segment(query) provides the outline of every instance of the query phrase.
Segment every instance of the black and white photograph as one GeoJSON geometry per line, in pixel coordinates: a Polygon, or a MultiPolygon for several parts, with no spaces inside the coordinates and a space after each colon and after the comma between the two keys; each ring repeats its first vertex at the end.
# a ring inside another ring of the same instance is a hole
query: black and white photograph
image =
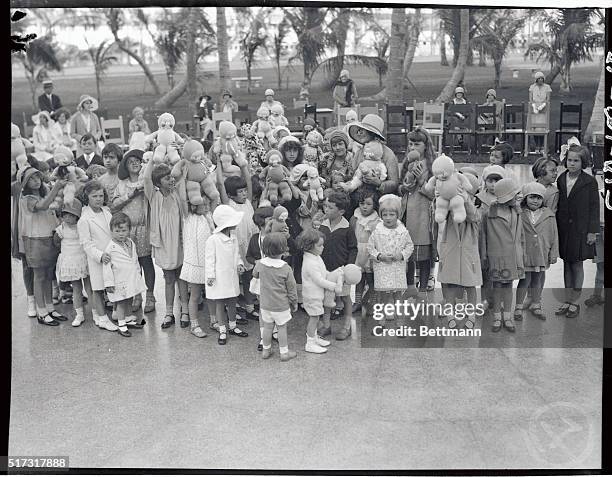
{"type": "Polygon", "coordinates": [[[8,448],[2,470],[137,472],[305,473],[524,470],[601,470],[604,457],[604,322],[606,303],[604,217],[611,213],[612,57],[606,43],[611,10],[598,3],[578,7],[570,2],[473,5],[449,3],[236,2],[11,0],[11,163],[10,241],[11,253],[10,362],[8,448]]]}

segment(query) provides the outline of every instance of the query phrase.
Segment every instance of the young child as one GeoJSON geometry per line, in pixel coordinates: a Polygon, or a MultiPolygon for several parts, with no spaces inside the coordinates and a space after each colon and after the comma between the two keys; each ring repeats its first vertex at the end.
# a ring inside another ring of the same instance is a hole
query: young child
{"type": "Polygon", "coordinates": [[[237,211],[243,212],[243,218],[237,226],[235,235],[238,242],[239,254],[244,266],[244,272],[240,275],[240,279],[242,290],[242,295],[247,318],[255,321],[259,321],[259,316],[254,307],[254,298],[249,290],[249,286],[251,279],[251,273],[253,266],[246,259],[247,251],[251,237],[257,232],[257,228],[253,220],[254,210],[252,205],[247,196],[247,184],[243,177],[239,176],[231,176],[226,179],[224,185],[229,198],[229,206],[233,209],[237,211]]]}
{"type": "Polygon", "coordinates": [[[86,132],[80,139],[80,146],[82,153],[75,161],[77,166],[86,171],[88,167],[92,165],[97,165],[104,166],[103,157],[96,153],[96,140],[92,134],[86,132]]]}
{"type": "Polygon", "coordinates": [[[86,254],[92,292],[92,315],[94,323],[101,329],[105,329],[109,331],[117,331],[118,327],[111,322],[107,316],[105,310],[104,291],[103,264],[108,264],[112,258],[104,251],[112,238],[109,225],[112,215],[109,208],[104,205],[108,200],[106,192],[101,183],[95,179],[85,184],[82,191],[81,202],[86,206],[82,208],[80,220],[76,223],[80,242],[86,254]]]}
{"type": "Polygon", "coordinates": [[[514,175],[506,165],[512,160],[514,152],[512,147],[507,143],[503,142],[499,142],[492,147],[490,153],[490,165],[498,165],[504,169],[505,173],[504,178],[512,178],[517,185],[519,183],[517,179],[514,175]]]}
{"type": "Polygon", "coordinates": [[[558,316],[564,315],[569,318],[574,318],[578,316],[581,307],[575,303],[580,296],[584,278],[583,261],[594,257],[597,234],[600,230],[599,211],[600,204],[597,181],[583,170],[590,164],[590,153],[586,147],[579,145],[572,145],[568,149],[564,164],[567,170],[557,179],[557,186],[559,190],[559,200],[558,209],[556,214],[559,237],[559,256],[563,259],[564,271],[564,280],[566,292],[566,302],[554,313],[558,316]]]}
{"type": "Polygon", "coordinates": [[[123,158],[123,154],[121,148],[117,144],[111,143],[105,146],[102,151],[102,158],[107,172],[98,179],[105,189],[109,198],[113,197],[116,188],[119,182],[118,169],[119,164],[123,158]]]}
{"type": "Polygon", "coordinates": [[[558,162],[552,158],[541,157],[536,161],[532,167],[532,172],[534,179],[545,187],[544,206],[549,208],[554,214],[557,211],[559,198],[559,191],[555,184],[557,177],[558,162]]]}
{"type": "Polygon", "coordinates": [[[236,211],[229,206],[223,204],[216,207],[213,213],[213,219],[216,227],[211,236],[205,242],[205,272],[207,280],[206,292],[208,300],[214,300],[216,315],[219,328],[218,345],[225,345],[227,341],[227,316],[231,317],[229,323],[229,334],[241,337],[247,337],[248,333],[238,329],[236,321],[236,304],[240,291],[239,274],[244,272],[244,265],[240,257],[238,243],[234,233],[232,233],[243,218],[244,213],[236,211]]]}
{"type": "MultiPolygon", "coordinates": [[[[325,236],[325,246],[321,256],[328,271],[333,271],[339,267],[349,264],[354,264],[357,256],[357,242],[354,230],[343,216],[350,204],[350,199],[346,193],[338,191],[333,191],[326,200],[324,206],[325,217],[319,229],[325,236]]],[[[350,287],[345,286],[340,298],[344,306],[344,321],[343,326],[335,335],[336,340],[342,341],[351,336],[352,306],[350,295],[350,287]]],[[[320,335],[324,337],[331,334],[330,314],[324,313],[323,326],[320,331],[320,335]]]]}
{"type": "Polygon", "coordinates": [[[288,361],[296,357],[298,353],[289,350],[287,335],[287,323],[292,317],[290,313],[298,311],[296,283],[291,268],[281,257],[287,250],[287,239],[284,233],[274,232],[265,236],[262,245],[265,257],[257,262],[253,271],[253,277],[260,279],[260,287],[266,291],[261,296],[261,318],[264,323],[262,359],[267,359],[272,355],[271,344],[274,325],[278,326],[278,335],[280,358],[283,362],[288,361]]]}
{"type": "Polygon", "coordinates": [[[324,154],[321,164],[321,175],[327,179],[329,185],[333,182],[343,182],[350,181],[354,175],[353,162],[353,153],[348,150],[349,140],[348,136],[343,132],[339,130],[334,130],[325,136],[330,145],[331,151],[324,154]],[[335,172],[341,175],[342,179],[333,177],[335,172]]]}
{"type": "Polygon", "coordinates": [[[544,205],[544,197],[546,193],[545,186],[537,182],[531,182],[524,185],[522,190],[524,199],[521,204],[523,210],[521,214],[523,229],[523,259],[525,271],[525,277],[518,282],[516,293],[516,304],[514,314],[514,320],[519,321],[523,320],[524,301],[528,291],[531,291],[531,303],[528,308],[536,317],[542,320],[547,319],[541,308],[541,296],[544,283],[545,272],[551,264],[556,263],[559,254],[558,243],[558,235],[555,215],[549,208],[544,205]]]}
{"type": "MultiPolygon", "coordinates": [[[[400,299],[403,292],[407,289],[406,270],[406,263],[412,254],[414,247],[409,232],[399,220],[401,205],[401,199],[393,194],[386,194],[379,199],[379,213],[382,220],[376,227],[369,239],[367,249],[373,261],[372,266],[374,274],[374,289],[378,294],[377,302],[386,303],[393,303],[400,299]]],[[[385,326],[384,321],[380,324],[385,326]]]]}
{"type": "Polygon", "coordinates": [[[21,173],[20,179],[21,185],[21,193],[19,198],[18,229],[23,247],[26,262],[33,272],[33,293],[35,298],[38,323],[50,326],[58,326],[60,321],[67,321],[66,317],[55,311],[52,296],[52,286],[53,272],[58,254],[53,242],[53,236],[54,230],[57,226],[57,219],[54,212],[48,209],[60,190],[66,183],[62,180],[57,180],[50,192],[44,184],[41,172],[32,167],[27,167],[21,173]]]}
{"type": "Polygon", "coordinates": [[[493,188],[496,199],[491,205],[486,217],[486,221],[483,225],[487,254],[488,273],[493,287],[494,298],[493,309],[493,320],[492,331],[497,332],[503,327],[512,332],[516,331],[514,321],[509,314],[512,307],[512,289],[513,281],[524,278],[524,268],[522,242],[523,229],[518,209],[517,198],[520,190],[513,178],[505,178],[498,181],[493,188]],[[508,316],[502,315],[501,307],[508,316]]]}
{"type": "Polygon", "coordinates": [[[326,290],[334,291],[338,294],[342,293],[342,276],[338,276],[338,282],[327,280],[327,270],[321,257],[324,247],[325,238],[324,234],[317,230],[310,228],[301,233],[298,238],[298,247],[304,252],[301,272],[302,278],[302,291],[304,307],[308,315],[309,320],[307,326],[307,339],[305,347],[306,352],[320,354],[326,352],[330,342],[321,338],[317,332],[318,323],[325,313],[323,302],[326,290]]]}
{"type": "Polygon", "coordinates": [[[362,304],[366,305],[374,290],[374,278],[372,268],[372,262],[367,247],[370,236],[381,220],[378,214],[378,207],[379,193],[366,188],[363,188],[358,191],[358,201],[359,207],[355,209],[353,217],[351,218],[350,225],[355,232],[358,250],[355,264],[362,268],[364,273],[361,281],[356,288],[355,299],[356,303],[353,307],[354,314],[361,309],[362,304]],[[366,294],[362,296],[366,283],[368,287],[366,294]]]}
{"type": "MultiPolygon", "coordinates": [[[[605,304],[605,300],[602,296],[604,289],[604,257],[605,245],[604,232],[605,226],[604,213],[605,207],[600,207],[600,213],[599,217],[600,221],[600,230],[597,236],[595,247],[595,256],[593,260],[596,264],[596,273],[594,287],[592,296],[585,300],[585,305],[588,307],[605,304]]],[[[602,200],[605,199],[605,188],[604,184],[603,171],[599,171],[595,173],[595,178],[598,184],[600,196],[602,200]]]]}
{"type": "Polygon", "coordinates": [[[188,299],[187,283],[180,278],[183,255],[182,237],[183,229],[183,219],[186,214],[186,204],[181,200],[174,177],[172,177],[170,167],[165,164],[154,165],[153,161],[149,161],[146,166],[143,177],[144,193],[150,205],[150,242],[155,263],[163,270],[165,285],[166,314],[161,325],[161,329],[167,329],[175,324],[174,308],[175,288],[178,284],[181,307],[181,327],[185,328],[189,326],[188,299]]]}
{"type": "Polygon", "coordinates": [[[135,244],[130,238],[130,219],[125,213],[119,212],[112,216],[109,226],[112,238],[105,249],[105,253],[111,257],[111,261],[103,265],[104,286],[111,302],[116,305],[116,316],[118,323],[118,331],[121,336],[128,337],[132,336],[127,326],[142,328],[142,324],[137,323],[135,317],[131,315],[131,307],[134,296],[143,292],[146,286],[140,272],[140,268],[135,244]]]}
{"type": "Polygon", "coordinates": [[[84,287],[88,297],[92,298],[92,290],[90,284],[87,257],[80,243],[78,234],[77,223],[81,216],[82,208],[81,202],[75,198],[71,204],[64,203],[61,214],[62,223],[56,228],[54,238],[61,248],[56,267],[57,280],[63,282],[71,282],[73,291],[73,304],[76,316],[72,322],[72,326],[77,327],[84,323],[83,296],[82,292],[84,287]]]}

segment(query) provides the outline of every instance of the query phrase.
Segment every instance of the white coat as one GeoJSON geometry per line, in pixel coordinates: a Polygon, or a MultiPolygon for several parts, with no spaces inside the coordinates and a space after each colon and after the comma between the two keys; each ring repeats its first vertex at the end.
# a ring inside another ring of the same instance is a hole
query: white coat
{"type": "Polygon", "coordinates": [[[102,207],[102,213],[94,213],[90,206],[85,206],[82,210],[81,216],[77,224],[80,242],[87,256],[90,279],[92,290],[97,291],[104,290],[104,282],[101,258],[103,253],[111,239],[111,234],[109,225],[112,215],[108,207],[102,207]]]}
{"type": "Polygon", "coordinates": [[[103,269],[104,287],[114,287],[114,292],[109,292],[108,297],[111,302],[117,302],[123,300],[132,298],[146,290],[146,286],[141,274],[138,260],[138,256],[134,242],[128,238],[131,248],[131,254],[128,254],[123,247],[111,240],[104,251],[111,256],[111,262],[107,264],[103,264],[103,269]]]}
{"type": "Polygon", "coordinates": [[[238,244],[237,240],[233,233],[231,237],[222,232],[218,232],[211,235],[207,240],[205,246],[205,270],[207,281],[212,278],[215,280],[212,286],[206,286],[206,297],[215,300],[236,297],[240,295],[240,289],[239,278],[237,269],[239,265],[243,263],[239,255],[238,244]]]}

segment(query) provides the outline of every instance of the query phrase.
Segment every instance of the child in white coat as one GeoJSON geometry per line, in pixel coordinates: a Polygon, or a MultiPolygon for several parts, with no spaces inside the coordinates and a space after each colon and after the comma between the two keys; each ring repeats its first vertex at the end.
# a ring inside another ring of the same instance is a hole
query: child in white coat
{"type": "Polygon", "coordinates": [[[205,272],[207,280],[206,295],[209,300],[214,301],[219,329],[218,345],[225,345],[227,341],[227,316],[231,316],[229,323],[229,334],[247,338],[249,334],[239,329],[236,322],[236,302],[240,292],[239,273],[243,273],[245,269],[239,254],[237,238],[233,232],[243,217],[243,212],[236,211],[227,205],[220,205],[213,211],[213,220],[216,226],[211,236],[206,240],[205,249],[205,272]],[[227,315],[225,310],[227,306],[227,315]]]}

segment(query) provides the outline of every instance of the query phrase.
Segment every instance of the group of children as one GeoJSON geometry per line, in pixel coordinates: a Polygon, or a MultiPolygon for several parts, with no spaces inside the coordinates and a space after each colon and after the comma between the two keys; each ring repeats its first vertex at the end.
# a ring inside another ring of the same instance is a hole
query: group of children
{"type": "MultiPolygon", "coordinates": [[[[274,140],[265,144],[248,128],[241,128],[240,143],[250,168],[222,178],[222,202],[189,203],[184,193],[186,171],[177,176],[169,165],[146,159],[145,150],[131,149],[125,153],[112,143],[96,155],[94,138],[84,134],[80,143],[83,155],[75,159],[67,148],[57,148],[51,161],[51,170],[68,161],[88,174],[71,201],[64,190],[70,179],[50,180],[50,167],[23,153],[13,158],[13,256],[21,259],[28,300],[28,315],[45,325],[55,326],[68,319],[55,309],[53,281],[72,283],[75,327],[85,321],[83,289],[91,305],[92,318],[97,327],[127,336],[146,323],[133,314],[143,306],[142,293],[146,292],[145,313],[155,310],[155,264],[164,271],[166,311],[160,327],[167,330],[175,324],[174,306],[177,287],[180,304],[180,326],[200,338],[207,336],[198,318],[200,306],[206,303],[219,346],[227,344],[228,336],[248,337],[240,327],[250,320],[259,322],[262,358],[270,358],[273,339],[277,339],[282,362],[297,356],[287,345],[287,323],[299,308],[308,315],[305,351],[322,354],[330,347],[331,320],[343,318],[334,338],[342,342],[352,335],[353,314],[376,303],[391,302],[408,296],[431,301],[432,271],[437,260],[444,302],[478,302],[476,287],[482,287],[480,300],[492,313],[492,331],[513,330],[528,308],[539,319],[546,319],[540,300],[547,268],[562,257],[568,298],[555,314],[576,317],[583,278],[582,261],[598,256],[598,292],[587,300],[588,307],[602,303],[603,273],[603,226],[596,180],[583,171],[589,164],[589,150],[572,141],[562,161],[567,171],[557,179],[557,160],[542,157],[532,166],[534,180],[521,186],[506,166],[513,156],[512,146],[500,142],[491,149],[490,164],[479,174],[472,166],[459,170],[473,187],[459,192],[467,217],[457,222],[451,210],[443,221],[435,221],[433,211],[437,193],[429,188],[435,154],[429,133],[422,127],[408,133],[408,153],[415,151],[419,161],[386,162],[389,177],[399,177],[398,184],[370,181],[353,190],[347,186],[361,168],[364,150],[374,145],[393,155],[380,139],[361,140],[360,128],[367,128],[354,115],[346,128],[323,131],[325,139],[313,163],[304,161],[308,133],[318,127],[310,123],[301,141],[278,126],[274,140]],[[258,179],[271,150],[281,157],[291,199],[271,202],[265,198],[269,182],[258,179]],[[310,193],[315,170],[325,187],[324,196],[310,193]],[[63,190],[65,198],[60,208],[51,207],[63,190]],[[105,308],[111,302],[114,311],[110,320],[105,308]],[[355,305],[351,298],[351,284],[355,284],[355,305]],[[513,285],[517,286],[514,309],[513,285]]],[[[205,153],[201,142],[187,139],[182,151],[205,153]]],[[[473,329],[476,316],[468,315],[463,326],[473,329]]],[[[448,315],[447,326],[456,329],[459,320],[448,315]]]]}

